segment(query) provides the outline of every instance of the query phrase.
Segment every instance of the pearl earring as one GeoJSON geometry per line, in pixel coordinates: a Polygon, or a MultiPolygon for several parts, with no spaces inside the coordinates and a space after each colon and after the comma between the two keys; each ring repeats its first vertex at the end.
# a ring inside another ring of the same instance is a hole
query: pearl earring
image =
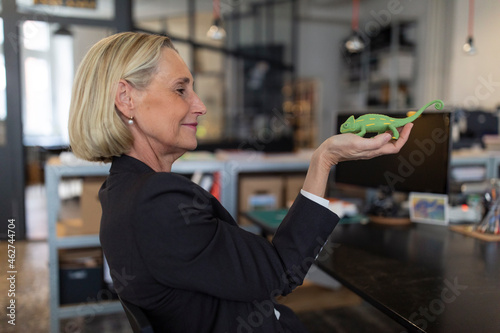
{"type": "Polygon", "coordinates": [[[131,125],[133,125],[134,124],[133,117],[130,117],[128,120],[128,124],[131,125]]]}

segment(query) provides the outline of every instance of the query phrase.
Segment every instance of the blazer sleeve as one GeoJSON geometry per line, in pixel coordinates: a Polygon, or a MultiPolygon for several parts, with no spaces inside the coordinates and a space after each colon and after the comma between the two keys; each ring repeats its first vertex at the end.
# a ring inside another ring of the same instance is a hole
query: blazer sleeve
{"type": "Polygon", "coordinates": [[[229,300],[250,302],[257,299],[266,299],[280,295],[286,295],[301,283],[307,271],[339,219],[336,214],[299,194],[275,235],[272,243],[257,235],[247,232],[236,225],[220,219],[218,214],[214,214],[213,197],[194,183],[184,182],[177,184],[164,174],[158,173],[149,178],[139,195],[134,225],[138,250],[149,271],[157,281],[170,287],[194,291],[229,300]]]}

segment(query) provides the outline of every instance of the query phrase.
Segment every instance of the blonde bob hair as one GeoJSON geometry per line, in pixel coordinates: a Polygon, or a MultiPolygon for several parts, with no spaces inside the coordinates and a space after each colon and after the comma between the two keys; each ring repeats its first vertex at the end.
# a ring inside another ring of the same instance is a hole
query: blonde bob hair
{"type": "Polygon", "coordinates": [[[99,161],[110,162],[113,156],[118,156],[129,151],[133,142],[132,135],[115,108],[115,97],[119,80],[124,79],[137,89],[143,89],[147,87],[157,71],[162,49],[166,47],[176,50],[169,38],[165,36],[132,32],[125,32],[113,35],[103,39],[94,45],[88,52],[82,61],[77,71],[73,84],[69,118],[69,135],[71,149],[77,157],[91,161],[99,161]]]}

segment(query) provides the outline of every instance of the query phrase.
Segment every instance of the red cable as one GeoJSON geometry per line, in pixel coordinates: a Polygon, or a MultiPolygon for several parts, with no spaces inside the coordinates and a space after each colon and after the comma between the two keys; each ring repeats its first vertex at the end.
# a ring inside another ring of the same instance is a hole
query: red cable
{"type": "Polygon", "coordinates": [[[359,1],[361,0],[353,0],[353,5],[352,10],[353,8],[352,17],[352,30],[354,31],[358,31],[359,25],[359,6],[360,8],[359,1]]]}
{"type": "Polygon", "coordinates": [[[473,36],[474,15],[474,0],[469,0],[469,9],[468,28],[468,36],[471,37],[473,36]]]}
{"type": "Polygon", "coordinates": [[[213,12],[214,18],[220,18],[220,0],[213,0],[213,12]]]}

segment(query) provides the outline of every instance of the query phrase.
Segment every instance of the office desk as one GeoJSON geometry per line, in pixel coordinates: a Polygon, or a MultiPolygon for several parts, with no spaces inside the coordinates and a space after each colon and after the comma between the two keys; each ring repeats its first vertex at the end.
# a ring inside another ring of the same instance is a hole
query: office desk
{"type": "Polygon", "coordinates": [[[500,242],[485,242],[456,233],[445,227],[417,224],[405,227],[386,227],[372,224],[364,225],[338,225],[318,258],[317,265],[337,280],[402,325],[410,332],[500,332],[500,242]]]}
{"type": "MultiPolygon", "coordinates": [[[[408,332],[500,332],[500,242],[485,242],[451,231],[446,227],[421,224],[399,227],[387,227],[370,223],[366,225],[356,224],[338,224],[317,259],[316,264],[334,278],[406,328],[408,332]]],[[[266,233],[274,233],[285,214],[286,209],[267,212],[251,212],[246,215],[266,233]]]]}

